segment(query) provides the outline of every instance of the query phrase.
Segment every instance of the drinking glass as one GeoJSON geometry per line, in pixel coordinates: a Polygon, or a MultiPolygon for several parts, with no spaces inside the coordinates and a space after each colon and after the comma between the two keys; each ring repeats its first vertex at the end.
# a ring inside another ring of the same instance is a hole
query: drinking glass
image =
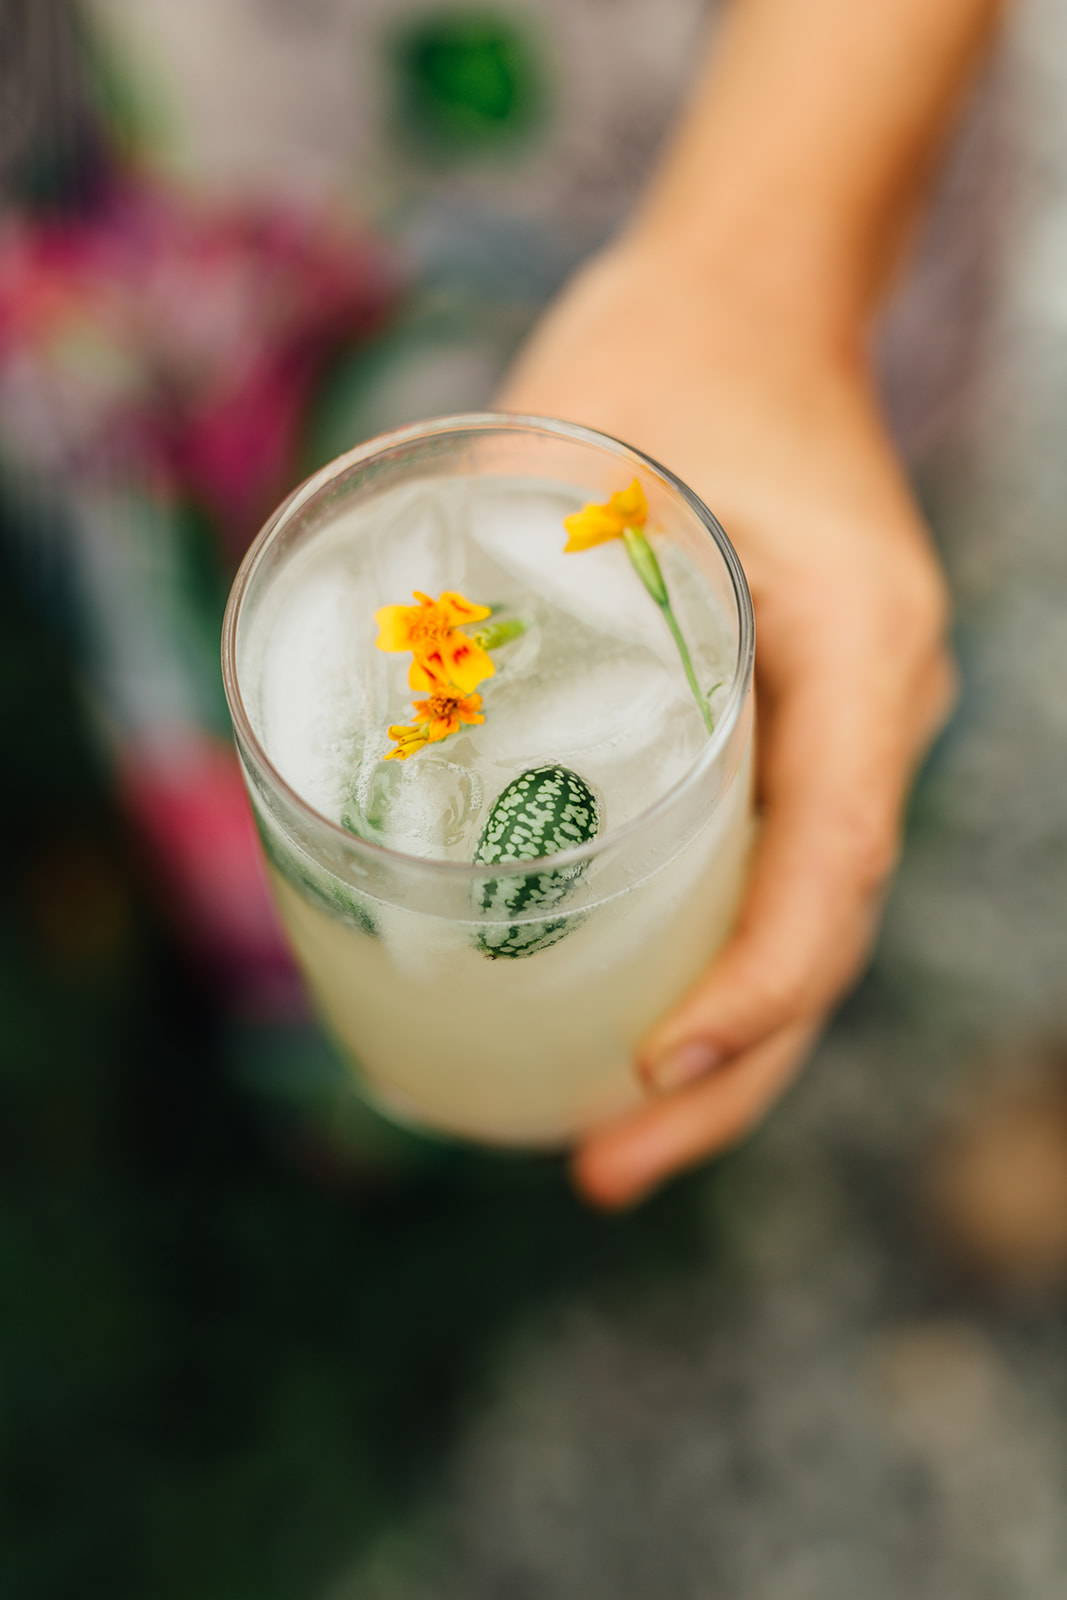
{"type": "Polygon", "coordinates": [[[638,1040],[698,976],[730,931],[743,889],[751,834],[753,612],[742,567],[722,527],[694,493],[665,467],[631,447],[586,428],[552,419],[489,413],[445,418],[409,426],[364,443],[314,473],[270,516],[237,573],[223,625],[223,673],[237,749],[281,919],[320,1014],[354,1069],[363,1093],[385,1113],[424,1130],[499,1146],[547,1148],[564,1145],[645,1097],[632,1061],[638,1040]],[[715,728],[683,776],[622,823],[565,852],[522,865],[522,873],[567,870],[572,884],[565,903],[527,917],[562,936],[544,939],[526,959],[487,959],[501,898],[488,891],[505,868],[408,854],[355,835],[312,808],[278,771],[264,743],[258,710],[261,658],[247,645],[263,606],[284,604],[287,573],[293,560],[344,520],[351,531],[351,558],[359,562],[361,527],[373,527],[376,502],[399,487],[488,476],[514,483],[547,481],[572,488],[582,500],[604,499],[636,477],[646,493],[655,540],[675,543],[704,580],[709,624],[724,638],[731,670],[717,697],[715,728]]]}

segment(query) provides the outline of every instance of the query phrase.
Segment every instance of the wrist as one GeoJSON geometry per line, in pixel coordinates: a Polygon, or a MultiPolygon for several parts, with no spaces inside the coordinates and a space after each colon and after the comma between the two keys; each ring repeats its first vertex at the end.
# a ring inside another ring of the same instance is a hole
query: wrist
{"type": "Polygon", "coordinates": [[[677,219],[652,211],[639,215],[611,249],[636,273],[657,284],[659,294],[671,297],[701,323],[734,327],[740,338],[748,332],[775,350],[780,359],[827,365],[858,376],[867,372],[874,296],[866,291],[864,274],[845,249],[803,234],[783,218],[755,209],[729,227],[708,219],[677,219]]]}

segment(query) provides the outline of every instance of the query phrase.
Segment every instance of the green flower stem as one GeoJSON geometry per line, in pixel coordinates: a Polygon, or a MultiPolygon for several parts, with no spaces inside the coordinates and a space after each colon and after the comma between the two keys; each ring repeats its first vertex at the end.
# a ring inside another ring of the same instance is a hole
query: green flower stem
{"type": "Polygon", "coordinates": [[[687,680],[709,735],[714,731],[714,719],[707,701],[699,685],[686,641],[671,607],[667,604],[661,607],[666,622],[678,649],[687,680]]]}
{"type": "Polygon", "coordinates": [[[714,720],[707,700],[700,688],[688,646],[670,602],[669,592],[658,560],[645,534],[637,529],[626,527],[623,531],[623,538],[631,563],[646,589],[661,610],[676,645],[689,686],[709,734],[714,730],[714,720]]]}
{"type": "Polygon", "coordinates": [[[473,635],[475,642],[488,652],[495,649],[522,635],[527,631],[528,625],[523,619],[515,617],[496,621],[489,621],[473,635]]]}
{"type": "Polygon", "coordinates": [[[670,609],[669,595],[659,562],[646,536],[642,531],[626,526],[622,532],[628,555],[635,570],[656,604],[666,611],[670,609]]]}

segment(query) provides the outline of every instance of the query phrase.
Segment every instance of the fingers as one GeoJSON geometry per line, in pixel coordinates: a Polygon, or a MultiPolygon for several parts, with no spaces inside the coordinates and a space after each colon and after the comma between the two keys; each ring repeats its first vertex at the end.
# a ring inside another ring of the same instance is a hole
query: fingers
{"type": "Polygon", "coordinates": [[[573,1177],[581,1193],[594,1204],[612,1210],[636,1203],[665,1178],[735,1144],[754,1127],[807,1055],[818,1031],[817,1023],[788,1027],[710,1077],[644,1107],[595,1134],[579,1149],[573,1163],[573,1177]]]}
{"type": "Polygon", "coordinates": [[[645,1041],[637,1064],[649,1084],[670,1090],[750,1048],[785,1027],[824,1014],[854,976],[870,944],[883,888],[896,859],[899,814],[910,764],[895,707],[891,716],[873,684],[843,681],[836,665],[808,662],[800,679],[769,699],[761,768],[764,804],[762,830],[739,926],[709,972],[645,1041]]]}
{"type": "Polygon", "coordinates": [[[903,780],[886,751],[858,748],[848,717],[826,725],[834,707],[820,705],[808,689],[782,708],[769,732],[763,825],[740,924],[707,975],[645,1041],[637,1067],[653,1087],[668,1091],[738,1055],[788,1024],[823,1013],[856,969],[872,934],[878,895],[896,857],[896,821],[903,780]]]}

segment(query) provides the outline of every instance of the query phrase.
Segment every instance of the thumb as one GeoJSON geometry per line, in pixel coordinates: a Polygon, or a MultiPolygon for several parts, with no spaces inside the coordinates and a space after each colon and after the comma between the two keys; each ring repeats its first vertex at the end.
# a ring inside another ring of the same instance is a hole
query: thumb
{"type": "Polygon", "coordinates": [[[783,1028],[823,1016],[857,974],[870,947],[883,892],[897,854],[897,821],[905,775],[882,744],[857,741],[849,721],[833,730],[824,719],[821,738],[812,736],[811,710],[798,704],[781,710],[766,763],[768,784],[761,837],[739,926],[708,972],[646,1039],[637,1061],[642,1076],[657,1089],[670,1090],[708,1073],[783,1028]]]}

